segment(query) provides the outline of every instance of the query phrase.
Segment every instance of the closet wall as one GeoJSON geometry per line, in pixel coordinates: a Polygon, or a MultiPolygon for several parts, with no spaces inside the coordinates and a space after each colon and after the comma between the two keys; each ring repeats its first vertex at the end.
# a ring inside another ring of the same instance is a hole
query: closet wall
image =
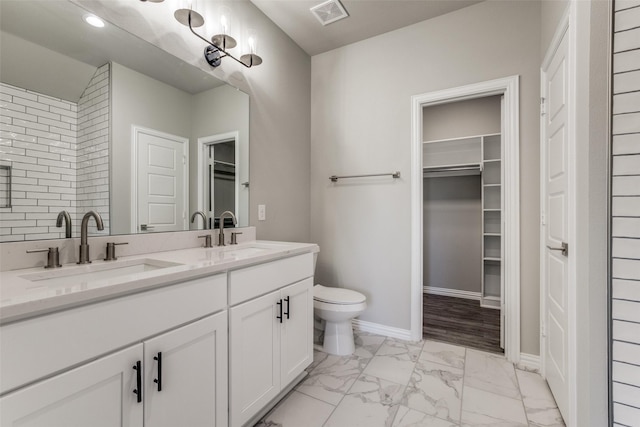
{"type": "MultiPolygon", "coordinates": [[[[464,176],[432,177],[423,179],[424,208],[423,213],[423,285],[427,292],[439,292],[444,289],[452,294],[469,297],[480,297],[482,280],[482,218],[481,179],[480,175],[468,175],[464,176]]],[[[501,133],[501,105],[499,96],[495,96],[446,104],[425,108],[423,112],[423,142],[470,136],[501,133]]]]}

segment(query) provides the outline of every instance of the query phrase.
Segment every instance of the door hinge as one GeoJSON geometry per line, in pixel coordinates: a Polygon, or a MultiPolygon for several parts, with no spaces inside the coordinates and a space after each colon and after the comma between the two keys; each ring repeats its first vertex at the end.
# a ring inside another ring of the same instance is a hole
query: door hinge
{"type": "Polygon", "coordinates": [[[541,335],[542,337],[546,337],[547,336],[546,333],[546,326],[544,322],[541,322],[541,335]]]}
{"type": "Polygon", "coordinates": [[[546,225],[546,220],[545,213],[541,213],[540,222],[540,223],[542,226],[546,225]]]}
{"type": "Polygon", "coordinates": [[[183,165],[186,165],[186,156],[183,156],[183,160],[182,158],[183,162],[183,165]]]}
{"type": "Polygon", "coordinates": [[[540,115],[543,116],[546,114],[546,98],[542,97],[540,99],[540,115]]]}

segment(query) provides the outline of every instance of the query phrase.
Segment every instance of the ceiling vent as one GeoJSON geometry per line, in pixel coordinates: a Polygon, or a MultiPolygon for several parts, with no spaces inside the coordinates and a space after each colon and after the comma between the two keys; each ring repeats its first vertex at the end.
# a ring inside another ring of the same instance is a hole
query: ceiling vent
{"type": "Polygon", "coordinates": [[[332,23],[342,19],[347,18],[349,14],[339,0],[328,0],[309,9],[320,22],[321,24],[325,26],[332,23]]]}

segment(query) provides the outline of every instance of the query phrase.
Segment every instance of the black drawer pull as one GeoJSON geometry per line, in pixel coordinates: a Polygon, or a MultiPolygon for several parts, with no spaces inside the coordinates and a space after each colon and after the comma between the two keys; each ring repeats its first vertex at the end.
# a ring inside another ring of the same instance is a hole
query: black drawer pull
{"type": "Polygon", "coordinates": [[[284,302],[285,300],[287,304],[286,307],[286,312],[283,314],[285,314],[287,319],[291,318],[290,317],[290,300],[288,295],[285,299],[284,297],[284,302]]]}
{"type": "Polygon", "coordinates": [[[279,307],[279,316],[276,316],[277,320],[278,318],[281,324],[283,321],[283,314],[282,299],[280,299],[277,303],[277,304],[279,307]]]}
{"type": "Polygon", "coordinates": [[[137,388],[133,390],[133,393],[137,395],[137,403],[143,402],[142,401],[142,395],[143,391],[142,380],[142,376],[141,361],[137,361],[133,368],[136,372],[136,380],[137,388]]]}
{"type": "Polygon", "coordinates": [[[157,362],[157,378],[153,380],[157,385],[157,390],[159,393],[162,389],[162,352],[158,352],[156,357],[155,355],[154,360],[158,361],[157,362]]]}

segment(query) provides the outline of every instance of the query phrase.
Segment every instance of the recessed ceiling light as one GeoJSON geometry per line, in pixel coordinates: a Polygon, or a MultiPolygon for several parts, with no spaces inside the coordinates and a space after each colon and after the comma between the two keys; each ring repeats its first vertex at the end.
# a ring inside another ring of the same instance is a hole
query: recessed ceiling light
{"type": "Polygon", "coordinates": [[[339,0],[329,0],[310,8],[310,10],[323,26],[327,25],[342,19],[347,18],[349,14],[339,0]]]}
{"type": "Polygon", "coordinates": [[[101,28],[105,26],[105,24],[103,20],[98,17],[94,15],[88,14],[83,17],[84,21],[88,24],[94,27],[101,28]]]}

